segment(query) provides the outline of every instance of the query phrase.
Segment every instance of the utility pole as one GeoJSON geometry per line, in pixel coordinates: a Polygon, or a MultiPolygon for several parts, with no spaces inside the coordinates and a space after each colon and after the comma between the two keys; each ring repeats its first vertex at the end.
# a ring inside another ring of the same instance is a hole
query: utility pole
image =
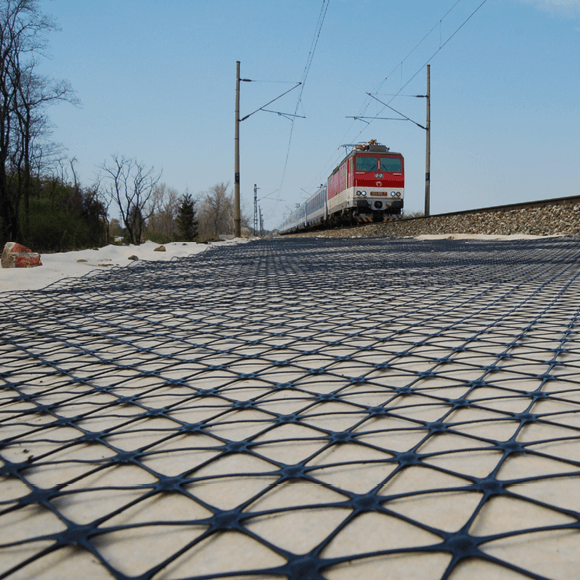
{"type": "MultiPolygon", "coordinates": [[[[415,121],[376,97],[370,93],[366,94],[400,115],[403,119],[397,119],[383,118],[386,120],[407,120],[412,122],[419,127],[426,131],[426,158],[425,181],[425,207],[424,216],[430,216],[430,137],[431,125],[430,102],[430,65],[427,63],[427,90],[426,95],[414,95],[417,97],[426,98],[426,126],[421,125],[415,121]]],[[[377,119],[381,117],[352,117],[355,119],[363,120],[367,118],[377,119]]]]}
{"type": "Polygon", "coordinates": [[[254,232],[253,232],[255,237],[256,236],[258,232],[258,208],[257,201],[258,203],[257,195],[258,189],[259,189],[255,183],[254,188],[254,223],[253,228],[254,232]]]}
{"type": "Polygon", "coordinates": [[[260,215],[260,237],[263,237],[264,233],[263,221],[263,217],[261,207],[259,211],[260,215]]]}
{"type": "Polygon", "coordinates": [[[235,114],[235,168],[234,191],[234,233],[235,237],[241,237],[240,204],[240,169],[239,146],[239,131],[240,117],[239,113],[240,105],[240,61],[236,61],[236,91],[235,114]]]}
{"type": "MultiPolygon", "coordinates": [[[[270,101],[265,105],[240,119],[240,82],[252,82],[252,79],[240,78],[240,61],[236,61],[236,87],[235,110],[235,165],[234,188],[234,233],[235,237],[241,237],[241,222],[240,199],[240,162],[239,139],[239,130],[240,122],[245,120],[260,111],[266,111],[272,113],[276,113],[287,118],[301,116],[273,111],[268,111],[264,108],[276,101],[288,93],[302,85],[302,83],[296,83],[295,86],[270,101]]],[[[254,219],[254,232],[257,228],[257,212],[256,207],[257,201],[256,196],[257,190],[255,184],[254,219]]]]}
{"type": "Polygon", "coordinates": [[[430,65],[427,63],[427,82],[426,105],[427,108],[426,113],[426,153],[425,188],[425,209],[424,213],[426,217],[430,215],[430,65]]]}

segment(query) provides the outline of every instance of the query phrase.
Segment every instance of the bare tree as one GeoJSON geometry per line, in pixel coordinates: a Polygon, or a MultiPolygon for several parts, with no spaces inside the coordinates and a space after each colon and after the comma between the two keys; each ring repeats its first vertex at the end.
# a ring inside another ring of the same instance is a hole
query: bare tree
{"type": "Polygon", "coordinates": [[[177,230],[176,219],[179,208],[179,194],[177,190],[168,186],[164,183],[158,183],[155,189],[150,203],[155,209],[147,221],[146,236],[158,236],[170,240],[177,230]]]}
{"type": "Polygon", "coordinates": [[[30,215],[30,200],[34,171],[38,174],[46,163],[53,147],[46,142],[52,131],[51,127],[45,112],[46,106],[57,101],[68,101],[74,104],[78,102],[67,82],[54,82],[35,73],[36,60],[24,65],[15,67],[15,86],[16,90],[15,101],[15,126],[17,130],[18,145],[13,148],[12,161],[13,175],[16,179],[19,192],[18,198],[24,195],[24,236],[28,235],[30,215]]]}
{"type": "Polygon", "coordinates": [[[43,56],[47,45],[46,34],[56,29],[54,22],[39,10],[40,0],[0,0],[0,243],[9,239],[20,240],[19,211],[21,198],[25,195],[25,212],[28,219],[32,166],[47,158],[42,139],[50,133],[48,120],[44,111],[47,105],[58,100],[74,100],[68,83],[55,83],[36,73],[38,59],[43,56]]]}
{"type": "Polygon", "coordinates": [[[153,200],[156,187],[162,172],[156,173],[154,167],[147,168],[144,163],[134,159],[114,154],[110,163],[104,162],[98,167],[102,170],[101,181],[105,194],[117,207],[132,244],[141,244],[145,223],[157,208],[153,200]]]}
{"type": "Polygon", "coordinates": [[[123,231],[121,224],[117,218],[112,218],[109,223],[109,238],[114,241],[117,237],[122,237],[123,231]]]}
{"type": "Polygon", "coordinates": [[[229,192],[229,182],[225,183],[221,182],[209,188],[202,196],[200,216],[200,228],[202,235],[216,238],[221,234],[229,234],[233,233],[234,226],[233,219],[233,197],[231,192],[229,192]]]}

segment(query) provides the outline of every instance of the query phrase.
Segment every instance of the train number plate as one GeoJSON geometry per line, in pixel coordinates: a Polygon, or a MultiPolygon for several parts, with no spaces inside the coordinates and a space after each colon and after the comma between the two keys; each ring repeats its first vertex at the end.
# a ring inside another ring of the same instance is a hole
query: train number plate
{"type": "Polygon", "coordinates": [[[370,194],[372,196],[380,196],[387,195],[386,193],[382,192],[371,191],[370,194]]]}

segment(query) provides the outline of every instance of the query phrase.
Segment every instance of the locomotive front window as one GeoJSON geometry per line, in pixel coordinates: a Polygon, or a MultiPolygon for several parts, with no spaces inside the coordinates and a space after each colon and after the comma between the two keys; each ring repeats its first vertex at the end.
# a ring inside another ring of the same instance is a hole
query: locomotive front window
{"type": "Polygon", "coordinates": [[[402,162],[401,158],[395,157],[382,157],[380,160],[380,167],[381,171],[388,172],[402,172],[402,162]]]}
{"type": "Polygon", "coordinates": [[[377,171],[377,157],[356,157],[356,171],[377,171]]]}

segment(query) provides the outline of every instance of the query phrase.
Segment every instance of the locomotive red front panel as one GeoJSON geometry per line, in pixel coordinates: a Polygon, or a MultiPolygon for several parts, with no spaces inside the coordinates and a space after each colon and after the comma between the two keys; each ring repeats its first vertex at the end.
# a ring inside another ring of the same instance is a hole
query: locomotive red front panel
{"type": "MultiPolygon", "coordinates": [[[[357,154],[354,159],[355,168],[354,177],[354,187],[363,189],[369,192],[373,191],[377,196],[381,190],[391,190],[389,189],[402,190],[404,187],[404,162],[401,156],[376,155],[366,154],[357,154]]],[[[384,191],[388,195],[391,191],[384,191]]]]}
{"type": "Polygon", "coordinates": [[[359,217],[381,219],[384,215],[399,214],[403,206],[404,190],[404,162],[402,154],[373,151],[353,152],[338,166],[328,179],[328,209],[330,214],[348,215],[354,218],[359,217]]]}

